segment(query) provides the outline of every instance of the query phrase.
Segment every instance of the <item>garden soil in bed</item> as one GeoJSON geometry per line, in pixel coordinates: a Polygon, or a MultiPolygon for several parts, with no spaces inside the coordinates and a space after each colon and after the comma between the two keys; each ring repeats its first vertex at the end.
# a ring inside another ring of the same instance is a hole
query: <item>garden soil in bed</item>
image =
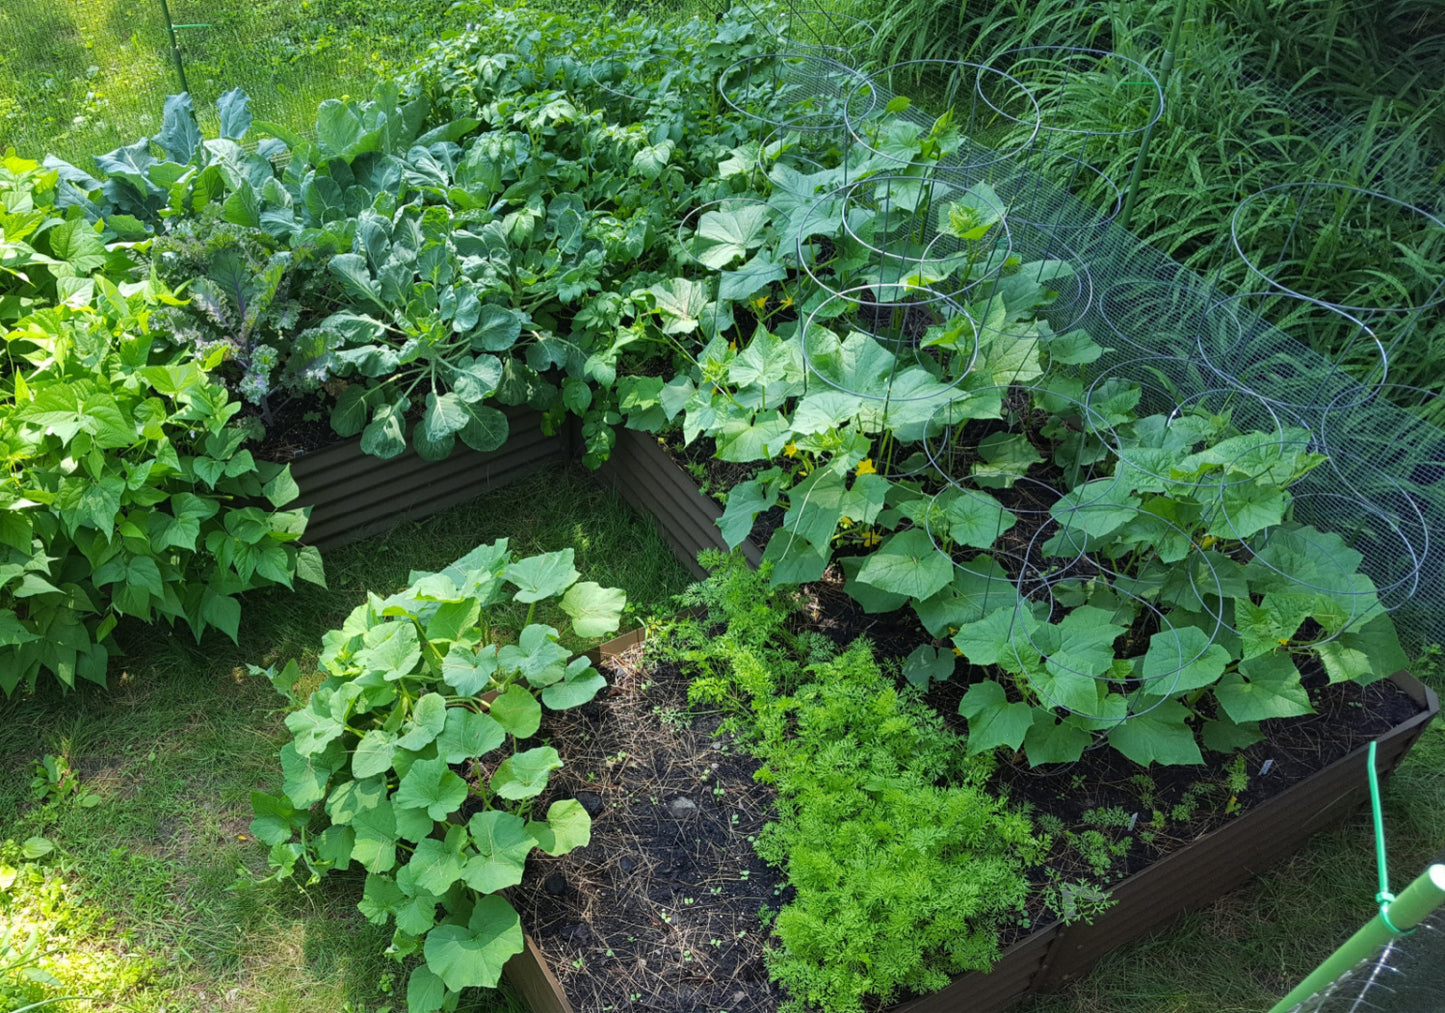
{"type": "Polygon", "coordinates": [[[686,680],[673,665],[644,672],[632,652],[602,667],[611,686],[592,703],[573,710],[549,713],[540,733],[566,758],[538,811],[553,799],[577,797],[593,815],[592,844],[556,859],[537,853],[529,862],[527,878],[511,896],[577,1012],[642,1011],[649,1013],[759,1013],[776,1010],[782,994],[770,984],[761,958],[767,933],[759,912],[780,905],[777,875],[756,856],[751,842],[772,813],[773,791],[752,780],[756,762],[714,733],[716,720],[686,717],[686,680]]]}
{"type": "MultiPolygon", "coordinates": [[[[655,1013],[760,1013],[775,1010],[783,995],[769,983],[762,957],[769,932],[758,916],[789,899],[776,874],[758,859],[751,844],[772,813],[773,792],[752,779],[757,763],[725,737],[715,737],[716,718],[686,716],[686,679],[675,666],[644,668],[635,649],[605,669],[610,688],[584,708],[549,714],[541,732],[568,762],[557,774],[541,809],[553,799],[576,797],[593,813],[592,844],[559,859],[537,854],[513,899],[578,1013],[616,1010],[655,1013]]],[[[1243,751],[1244,784],[1231,784],[1223,767],[1154,766],[1144,772],[1107,748],[1089,750],[1079,762],[1048,770],[1000,761],[994,788],[1053,822],[1056,846],[1050,860],[1055,876],[1109,885],[1232,819],[1419,712],[1415,703],[1391,683],[1329,685],[1319,672],[1304,676],[1317,715],[1265,724],[1268,739],[1243,751]],[[1095,833],[1095,855],[1108,851],[1108,871],[1093,870],[1078,839],[1095,833]]],[[[881,658],[900,659],[927,636],[909,614],[867,615],[843,592],[839,576],[830,570],[829,579],[808,586],[804,622],[843,645],[867,634],[881,658]]],[[[956,705],[967,684],[962,670],[953,680],[933,686],[926,698],[960,734],[965,730],[956,705]]],[[[1043,901],[1047,876],[1039,868],[1029,917],[1000,940],[1004,947],[1058,917],[1043,901]]]]}
{"type": "MultiPolygon", "coordinates": [[[[1419,713],[1422,707],[1385,677],[1365,687],[1354,683],[1330,683],[1317,661],[1302,667],[1302,680],[1316,714],[1261,723],[1265,739],[1242,750],[1241,780],[1232,785],[1220,753],[1205,752],[1206,766],[1153,765],[1146,771],[1105,745],[1087,750],[1077,763],[1032,767],[1020,756],[1015,764],[1005,757],[992,778],[992,789],[1040,815],[1056,818],[1069,833],[1098,832],[1117,848],[1106,875],[1096,876],[1079,850],[1058,839],[1049,864],[1063,878],[1110,883],[1123,879],[1301,781],[1419,713]],[[1162,825],[1151,826],[1156,810],[1163,815],[1162,825]],[[1134,824],[1113,822],[1121,815],[1134,824]]],[[[921,642],[945,649],[951,645],[931,639],[910,610],[868,615],[843,589],[841,575],[833,566],[822,581],[807,586],[809,623],[842,647],[861,634],[869,637],[879,658],[900,661],[921,642]]],[[[960,659],[954,677],[931,687],[924,698],[960,736],[966,734],[966,722],[958,713],[958,703],[969,686],[966,660],[960,659]]],[[[1058,914],[1037,903],[1029,913],[1034,928],[1055,920],[1058,914]]],[[[1004,944],[1028,933],[1022,926],[1004,944]]]]}

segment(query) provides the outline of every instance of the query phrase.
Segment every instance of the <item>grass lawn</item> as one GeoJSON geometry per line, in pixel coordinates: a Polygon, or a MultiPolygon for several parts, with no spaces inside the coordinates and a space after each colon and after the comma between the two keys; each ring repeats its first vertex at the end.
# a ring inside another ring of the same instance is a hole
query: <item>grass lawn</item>
{"type": "MultiPolygon", "coordinates": [[[[651,526],[581,472],[554,470],[423,522],[327,554],[329,588],[252,595],[243,614],[240,648],[209,635],[199,647],[189,637],[143,626],[123,632],[128,657],[114,667],[109,691],[89,687],[66,696],[50,691],[0,705],[0,838],[47,838],[57,850],[37,863],[70,897],[48,940],[55,953],[40,965],[67,985],[66,994],[100,995],[142,1011],[254,1011],[258,1013],[335,1013],[404,1005],[404,997],[388,994],[400,968],[383,956],[391,931],[369,925],[356,909],[362,877],[342,875],[300,891],[292,884],[241,885],[266,871],[266,849],[249,835],[251,791],[280,789],[279,746],[287,739],[280,699],[265,679],[246,675],[246,663],[271,664],[295,656],[314,661],[321,638],[372,590],[385,594],[405,587],[410,569],[438,570],[478,544],[506,536],[520,555],[572,547],[583,577],[627,590],[634,620],[665,605],[690,579],[651,526]],[[37,761],[59,757],[77,785],[33,783],[37,761]]],[[[505,995],[479,993],[465,1009],[515,1013],[522,1008],[505,995]]],[[[5,943],[0,936],[0,1011],[7,1006],[5,943]]],[[[18,856],[0,851],[0,886],[18,856]]],[[[23,897],[24,882],[9,889],[10,904],[23,897]]]]}
{"type": "MultiPolygon", "coordinates": [[[[37,159],[50,152],[91,170],[88,157],[158,131],[165,95],[180,91],[159,0],[7,0],[0,12],[0,149],[13,144],[22,156],[37,159]]],[[[367,94],[380,73],[406,64],[452,24],[451,0],[169,0],[173,24],[208,26],[177,30],[187,82],[204,130],[214,132],[215,97],[236,86],[249,92],[255,117],[302,130],[312,127],[319,102],[346,93],[367,94]]]]}

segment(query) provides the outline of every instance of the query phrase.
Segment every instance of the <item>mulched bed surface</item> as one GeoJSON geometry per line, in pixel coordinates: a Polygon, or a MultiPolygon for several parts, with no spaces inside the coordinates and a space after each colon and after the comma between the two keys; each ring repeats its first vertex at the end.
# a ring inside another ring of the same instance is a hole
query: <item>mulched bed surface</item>
{"type": "Polygon", "coordinates": [[[526,928],[538,942],[578,1013],[620,1010],[677,1013],[758,1013],[775,1010],[783,994],[769,983],[762,959],[767,931],[759,921],[759,910],[780,906],[779,877],[755,855],[751,841],[772,813],[773,792],[752,779],[757,763],[714,734],[716,718],[685,719],[687,679],[673,666],[644,671],[632,660],[603,667],[611,687],[593,703],[574,710],[549,713],[540,732],[566,759],[537,811],[556,798],[578,798],[593,816],[592,844],[557,859],[537,853],[529,862],[528,878],[511,895],[526,928]]]}

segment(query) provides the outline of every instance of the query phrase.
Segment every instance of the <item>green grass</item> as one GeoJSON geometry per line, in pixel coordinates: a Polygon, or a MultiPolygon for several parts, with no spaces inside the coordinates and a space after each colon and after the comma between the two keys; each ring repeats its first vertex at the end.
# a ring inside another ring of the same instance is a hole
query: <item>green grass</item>
{"type": "MultiPolygon", "coordinates": [[[[1395,0],[1379,5],[1311,4],[1303,8],[1276,0],[1185,0],[1186,17],[1172,75],[1165,84],[1166,104],[1145,161],[1130,229],[1148,243],[1227,287],[1259,288],[1230,242],[1230,219],[1240,202],[1259,190],[1283,183],[1317,181],[1363,187],[1439,211],[1445,179],[1445,85],[1439,75],[1445,14],[1428,0],[1395,0]]],[[[966,0],[822,0],[828,6],[871,21],[880,27],[870,54],[876,67],[902,59],[941,57],[991,63],[996,53],[1019,46],[1066,45],[1113,49],[1158,71],[1175,0],[1048,0],[969,4],[966,0]]],[[[1415,330],[1391,360],[1390,380],[1438,389],[1445,377],[1445,320],[1435,319],[1415,330]]],[[[1088,160],[1123,188],[1139,155],[1140,135],[1087,140],[1046,134],[1046,143],[1088,160]]],[[[1113,99],[1111,80],[1071,79],[1066,95],[1039,94],[1054,124],[1076,124],[1113,99]]],[[[1338,263],[1321,267],[1320,276],[1350,276],[1378,269],[1377,260],[1353,243],[1338,251],[1338,263]]],[[[1387,309],[1401,305],[1397,286],[1381,280],[1362,303],[1387,309]]],[[[1365,316],[1387,343],[1398,328],[1390,313],[1365,316]]],[[[1270,263],[1279,255],[1264,236],[1254,236],[1254,255],[1270,263]]],[[[1362,356],[1348,363],[1366,378],[1379,363],[1362,356]]],[[[1439,280],[1438,259],[1427,266],[1426,276],[1439,280]]]]}
{"type": "MultiPolygon", "coordinates": [[[[96,917],[61,943],[67,961],[77,969],[125,954],[124,966],[143,968],[139,983],[122,983],[116,974],[74,973],[89,990],[145,1011],[258,1011],[262,1013],[329,1013],[370,1010],[398,1001],[385,990],[397,983],[399,967],[382,956],[391,932],[370,926],[355,909],[361,878],[341,875],[301,890],[290,884],[235,887],[239,877],[266,872],[266,850],[249,836],[250,791],[279,788],[277,750],[286,738],[280,699],[265,680],[246,675],[245,663],[271,664],[295,656],[314,659],[321,637],[371,590],[385,593],[403,588],[410,569],[437,570],[479,543],[507,536],[520,555],[572,547],[584,577],[628,590],[633,619],[662,608],[690,579],[652,528],[580,471],[550,471],[427,520],[326,555],[330,589],[257,594],[247,599],[239,647],[210,636],[201,645],[158,628],[134,627],[119,631],[128,655],[113,668],[111,689],[90,688],[65,696],[53,691],[0,706],[0,837],[45,836],[63,853],[70,892],[96,917]],[[35,763],[47,754],[63,756],[100,803],[92,809],[70,798],[37,802],[31,783],[35,763]]],[[[521,1007],[506,995],[480,994],[463,1008],[491,1013],[520,1013],[521,1007]]]]}
{"type": "MultiPolygon", "coordinates": [[[[158,0],[7,0],[0,12],[0,147],[14,145],[22,156],[36,158],[52,152],[89,170],[89,156],[158,131],[164,96],[180,90],[158,0]]],[[[255,117],[305,131],[314,124],[317,104],[345,93],[368,94],[378,75],[404,65],[460,18],[450,15],[451,0],[170,0],[172,23],[210,26],[177,30],[187,82],[204,129],[214,130],[214,101],[219,94],[239,85],[250,94],[255,117]]]]}

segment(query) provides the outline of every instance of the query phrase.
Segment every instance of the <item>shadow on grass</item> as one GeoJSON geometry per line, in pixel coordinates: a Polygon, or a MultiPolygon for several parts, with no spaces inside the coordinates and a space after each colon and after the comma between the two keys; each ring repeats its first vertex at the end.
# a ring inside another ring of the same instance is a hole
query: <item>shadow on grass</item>
{"type": "MultiPolygon", "coordinates": [[[[251,792],[279,789],[278,749],[287,738],[282,702],[266,681],[246,674],[246,663],[271,664],[296,656],[313,661],[322,637],[371,591],[387,594],[405,586],[411,570],[438,570],[480,543],[506,536],[520,555],[572,547],[583,578],[625,588],[635,605],[627,624],[665,604],[689,579],[652,527],[580,470],[547,472],[424,521],[327,554],[330,588],[275,589],[245,596],[239,646],[211,632],[198,644],[184,632],[134,623],[116,632],[127,653],[112,664],[110,689],[88,686],[64,695],[52,681],[34,695],[0,702],[0,820],[10,837],[46,836],[66,856],[73,893],[103,910],[109,931],[65,942],[79,959],[93,949],[122,945],[153,968],[139,988],[127,987],[125,1001],[137,1010],[332,1013],[396,1005],[403,969],[383,956],[391,931],[368,924],[356,909],[363,877],[340,875],[310,886],[254,883],[267,872],[266,848],[250,835],[251,792]],[[98,803],[88,808],[69,798],[38,798],[32,784],[35,762],[47,754],[63,756],[98,803]]],[[[505,994],[477,992],[462,1009],[508,1013],[522,1009],[505,994]]],[[[89,983],[91,994],[104,994],[104,981],[89,983]]]]}

